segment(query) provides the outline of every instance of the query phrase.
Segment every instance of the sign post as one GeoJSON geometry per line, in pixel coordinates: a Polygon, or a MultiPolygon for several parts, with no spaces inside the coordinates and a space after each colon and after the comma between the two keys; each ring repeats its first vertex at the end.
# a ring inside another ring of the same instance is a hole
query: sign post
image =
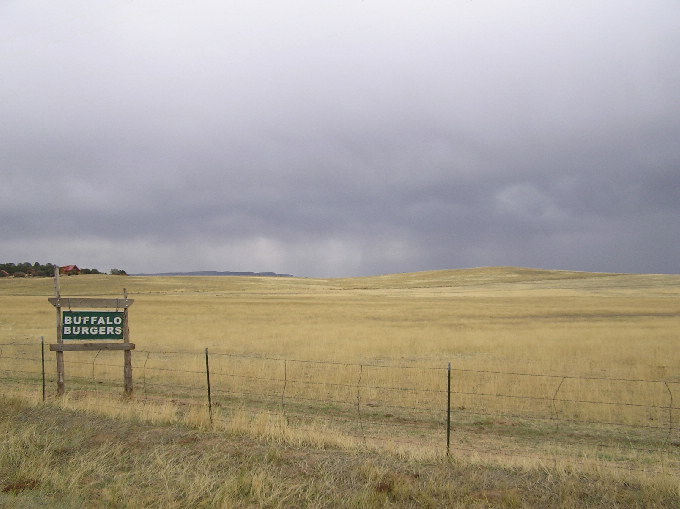
{"type": "Polygon", "coordinates": [[[57,364],[57,395],[61,397],[65,393],[64,360],[64,351],[71,351],[120,350],[124,351],[124,387],[125,395],[131,397],[133,393],[131,352],[136,346],[130,342],[128,319],[128,309],[135,301],[128,298],[127,290],[123,288],[123,298],[74,298],[62,297],[60,293],[58,268],[55,268],[55,297],[47,300],[56,308],[57,334],[57,344],[50,344],[50,350],[56,352],[57,364]],[[85,309],[88,311],[74,311],[74,309],[85,309]],[[111,342],[114,340],[122,340],[122,342],[111,342]]]}
{"type": "MultiPolygon", "coordinates": [[[[54,278],[55,290],[55,298],[56,302],[54,304],[56,311],[57,333],[57,344],[59,345],[63,344],[61,325],[61,301],[59,277],[59,267],[55,265],[55,274],[54,278]]],[[[64,365],[63,350],[56,350],[57,374],[57,396],[63,396],[65,391],[64,372],[64,365]]],[[[52,350],[52,345],[50,345],[50,349],[52,350]]]]}

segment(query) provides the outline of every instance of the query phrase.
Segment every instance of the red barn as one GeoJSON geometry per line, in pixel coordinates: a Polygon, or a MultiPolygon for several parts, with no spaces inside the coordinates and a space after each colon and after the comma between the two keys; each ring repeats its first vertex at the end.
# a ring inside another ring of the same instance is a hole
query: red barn
{"type": "Polygon", "coordinates": [[[68,266],[63,266],[59,268],[59,270],[60,274],[65,275],[76,275],[81,273],[80,269],[76,266],[78,265],[66,265],[68,266]]]}

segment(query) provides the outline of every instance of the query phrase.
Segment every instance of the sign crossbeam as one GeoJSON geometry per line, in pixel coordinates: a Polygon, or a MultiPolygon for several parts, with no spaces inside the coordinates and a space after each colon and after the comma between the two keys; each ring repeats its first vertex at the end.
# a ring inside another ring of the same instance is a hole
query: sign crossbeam
{"type": "Polygon", "coordinates": [[[54,306],[69,309],[126,309],[134,303],[134,299],[122,298],[99,298],[69,297],[54,297],[47,300],[54,306]]]}
{"type": "Polygon", "coordinates": [[[80,344],[53,344],[49,345],[51,351],[59,352],[68,351],[85,351],[108,350],[120,350],[127,351],[135,349],[135,343],[82,343],[80,344]]]}

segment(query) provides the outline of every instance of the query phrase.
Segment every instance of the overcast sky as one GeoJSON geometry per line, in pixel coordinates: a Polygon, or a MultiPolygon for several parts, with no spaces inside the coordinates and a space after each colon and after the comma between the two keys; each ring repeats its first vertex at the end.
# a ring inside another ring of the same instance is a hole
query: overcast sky
{"type": "Polygon", "coordinates": [[[242,1],[104,0],[98,1],[0,0],[0,261],[75,264],[99,269],[122,268],[130,273],[199,270],[270,271],[306,276],[333,277],[503,265],[609,272],[680,273],[680,3],[676,0],[525,0],[302,0],[242,1]]]}

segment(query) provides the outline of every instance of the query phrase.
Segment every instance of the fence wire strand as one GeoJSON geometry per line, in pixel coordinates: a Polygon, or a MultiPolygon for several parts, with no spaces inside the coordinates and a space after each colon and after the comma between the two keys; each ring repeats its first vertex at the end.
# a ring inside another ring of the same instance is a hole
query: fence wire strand
{"type": "MultiPolygon", "coordinates": [[[[519,458],[554,462],[571,456],[552,456],[531,452],[532,440],[541,440],[542,447],[556,450],[586,448],[608,451],[618,459],[594,459],[598,466],[642,472],[666,473],[665,461],[677,472],[680,468],[680,439],[672,388],[677,380],[615,378],[507,371],[451,368],[453,375],[480,377],[478,387],[503,377],[542,378],[556,381],[545,386],[543,395],[457,388],[448,392],[444,382],[448,367],[415,366],[307,360],[210,351],[212,390],[212,400],[205,400],[206,369],[192,368],[191,360],[201,360],[200,352],[136,350],[135,356],[143,356],[133,366],[141,383],[142,404],[172,404],[215,411],[215,420],[224,422],[240,411],[254,419],[261,415],[283,420],[279,425],[322,423],[367,447],[377,444],[399,444],[415,448],[440,445],[446,420],[442,414],[448,394],[458,399],[462,405],[450,409],[454,437],[467,442],[451,444],[451,449],[460,453],[519,458]],[[613,398],[591,399],[566,391],[565,384],[570,381],[601,383],[659,384],[668,403],[623,401],[613,398]],[[656,424],[637,422],[618,422],[614,419],[575,416],[568,412],[564,405],[592,406],[602,409],[628,408],[658,416],[656,424]],[[476,436],[489,436],[484,426],[491,426],[499,437],[507,435],[513,446],[499,449],[470,445],[476,436]],[[631,460],[625,455],[645,454],[661,456],[661,470],[621,464],[631,460]],[[491,400],[517,402],[513,411],[504,411],[502,407],[486,410],[491,400]],[[538,426],[543,431],[541,436],[511,432],[518,426],[538,426]],[[418,371],[429,374],[420,380],[412,375],[418,371]],[[332,379],[330,372],[345,379],[332,379]],[[470,409],[468,399],[475,403],[470,409]]],[[[68,355],[67,383],[75,399],[88,394],[106,394],[119,399],[113,402],[98,401],[98,406],[119,412],[127,401],[121,397],[123,363],[97,352],[88,360],[68,355]]],[[[40,361],[36,343],[19,341],[0,344],[0,388],[3,393],[23,387],[27,383],[42,386],[40,361]]],[[[49,384],[55,384],[55,379],[48,375],[49,384]]]]}

